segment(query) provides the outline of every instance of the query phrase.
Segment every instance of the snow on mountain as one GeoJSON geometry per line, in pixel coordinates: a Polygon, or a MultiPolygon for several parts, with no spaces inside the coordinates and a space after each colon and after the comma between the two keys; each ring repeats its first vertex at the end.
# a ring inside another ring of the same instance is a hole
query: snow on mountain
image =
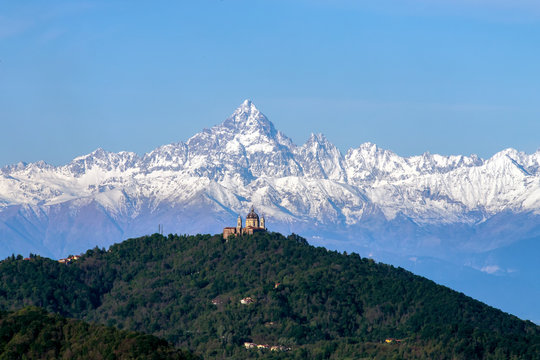
{"type": "Polygon", "coordinates": [[[303,170],[303,175],[308,178],[319,179],[328,179],[342,183],[347,183],[347,175],[345,171],[345,160],[340,151],[321,134],[312,134],[306,143],[295,151],[295,155],[303,170]]]}
{"type": "Polygon", "coordinates": [[[20,249],[35,248],[60,256],[83,250],[93,235],[92,231],[102,232],[99,244],[104,246],[124,238],[154,231],[160,223],[173,232],[217,232],[225,225],[231,223],[252,204],[267,216],[270,228],[284,231],[300,229],[309,234],[319,231],[331,237],[351,237],[353,233],[367,241],[377,240],[385,227],[398,229],[406,224],[411,237],[445,240],[439,229],[454,225],[464,230],[463,241],[474,242],[478,226],[503,213],[540,215],[540,151],[530,155],[507,148],[486,161],[475,156],[445,156],[427,153],[417,156],[403,157],[368,142],[343,154],[321,134],[313,134],[304,145],[297,146],[274,126],[250,101],[246,100],[222,123],[199,133],[184,142],[162,146],[140,157],[130,152],[111,153],[101,149],[75,159],[67,165],[55,167],[42,162],[7,166],[0,170],[0,242],[6,245],[0,255],[4,256],[20,249]]]}

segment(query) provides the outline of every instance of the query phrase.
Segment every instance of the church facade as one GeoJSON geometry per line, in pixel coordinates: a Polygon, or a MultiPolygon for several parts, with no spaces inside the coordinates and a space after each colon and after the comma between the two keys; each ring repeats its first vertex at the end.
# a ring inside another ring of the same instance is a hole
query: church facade
{"type": "Polygon", "coordinates": [[[223,238],[226,239],[230,236],[249,235],[253,234],[257,232],[262,232],[266,231],[264,215],[259,220],[259,216],[255,213],[253,205],[250,211],[247,215],[245,227],[242,227],[242,219],[240,214],[237,219],[237,223],[236,227],[225,227],[223,230],[223,238]]]}

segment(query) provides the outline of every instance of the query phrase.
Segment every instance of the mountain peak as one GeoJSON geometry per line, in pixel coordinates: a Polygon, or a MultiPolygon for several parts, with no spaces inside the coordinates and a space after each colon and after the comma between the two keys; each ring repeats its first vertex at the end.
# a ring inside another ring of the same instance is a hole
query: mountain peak
{"type": "Polygon", "coordinates": [[[311,133],[307,142],[310,143],[327,144],[331,144],[330,140],[328,140],[328,139],[324,134],[320,133],[314,134],[316,133],[311,133]]]}
{"type": "MultiPolygon", "coordinates": [[[[281,151],[290,151],[294,146],[291,140],[275,129],[274,125],[255,106],[250,100],[246,100],[222,123],[195,135],[187,141],[188,148],[193,152],[208,155],[208,150],[211,149],[217,154],[223,152],[223,149],[227,149],[237,153],[243,147],[248,154],[259,153],[274,154],[281,151]]],[[[286,155],[282,154],[278,155],[287,157],[291,154],[286,155]]]]}
{"type": "Polygon", "coordinates": [[[258,111],[254,104],[253,103],[250,99],[245,99],[239,107],[239,109],[243,109],[248,110],[248,111],[253,109],[258,111]]]}
{"type": "Polygon", "coordinates": [[[327,140],[323,133],[311,133],[310,138],[309,136],[308,142],[326,142],[327,140]]]}
{"type": "Polygon", "coordinates": [[[303,146],[307,148],[333,148],[337,149],[334,144],[333,144],[328,140],[324,134],[320,133],[314,134],[316,133],[311,133],[310,137],[309,138],[303,146]]]}
{"type": "Polygon", "coordinates": [[[272,123],[267,119],[265,115],[260,112],[250,99],[245,99],[242,103],[233,113],[232,115],[223,122],[221,126],[234,131],[237,133],[242,133],[246,132],[251,133],[256,132],[260,132],[272,137],[277,133],[272,123]]]}
{"type": "Polygon", "coordinates": [[[267,120],[265,116],[261,113],[253,103],[251,100],[247,99],[242,102],[242,103],[234,112],[231,116],[231,118],[240,119],[259,118],[263,118],[267,120]]]}

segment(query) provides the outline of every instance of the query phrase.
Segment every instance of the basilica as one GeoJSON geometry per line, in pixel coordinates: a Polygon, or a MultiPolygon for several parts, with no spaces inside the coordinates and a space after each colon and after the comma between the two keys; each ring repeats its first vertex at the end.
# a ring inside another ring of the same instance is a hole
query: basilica
{"type": "Polygon", "coordinates": [[[246,226],[242,228],[242,219],[240,215],[238,216],[237,223],[236,227],[225,227],[223,230],[223,238],[226,239],[232,235],[236,236],[241,235],[249,235],[253,234],[257,232],[262,232],[266,231],[265,225],[265,221],[264,216],[259,217],[255,212],[252,205],[250,212],[246,215],[246,226]]]}

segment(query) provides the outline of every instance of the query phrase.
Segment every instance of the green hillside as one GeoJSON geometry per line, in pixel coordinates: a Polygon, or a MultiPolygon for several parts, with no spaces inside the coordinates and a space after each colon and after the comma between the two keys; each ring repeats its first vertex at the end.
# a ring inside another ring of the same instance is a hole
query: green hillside
{"type": "Polygon", "coordinates": [[[344,359],[348,358],[429,359],[540,359],[540,328],[402,269],[374,262],[354,254],[348,255],[310,246],[301,237],[267,233],[223,241],[219,235],[173,236],[156,235],[129,240],[111,247],[109,251],[96,249],[88,251],[79,261],[66,265],[37,256],[28,260],[12,257],[0,263],[0,306],[6,310],[28,305],[37,305],[54,312],[116,327],[153,334],[178,346],[190,349],[206,358],[275,358],[344,359]],[[244,349],[244,342],[289,348],[289,351],[271,351],[267,349],[244,349]],[[241,305],[240,299],[251,297],[255,302],[241,305]]]}
{"type": "Polygon", "coordinates": [[[38,307],[27,307],[16,312],[6,313],[0,313],[0,359],[112,359],[171,360],[194,359],[191,355],[175,349],[165,341],[150,335],[118,330],[114,328],[100,325],[90,325],[80,320],[66,319],[58,315],[50,314],[38,307]]]}

